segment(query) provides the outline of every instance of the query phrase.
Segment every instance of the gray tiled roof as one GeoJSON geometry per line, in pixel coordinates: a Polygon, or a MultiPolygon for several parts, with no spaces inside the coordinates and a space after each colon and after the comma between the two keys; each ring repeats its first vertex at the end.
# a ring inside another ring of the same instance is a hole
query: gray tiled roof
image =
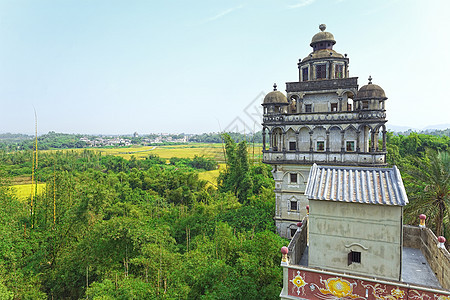
{"type": "Polygon", "coordinates": [[[358,203],[404,206],[409,202],[405,191],[400,173],[397,167],[389,168],[353,167],[321,166],[314,164],[311,169],[306,187],[305,194],[309,199],[316,200],[325,200],[358,203]]]}

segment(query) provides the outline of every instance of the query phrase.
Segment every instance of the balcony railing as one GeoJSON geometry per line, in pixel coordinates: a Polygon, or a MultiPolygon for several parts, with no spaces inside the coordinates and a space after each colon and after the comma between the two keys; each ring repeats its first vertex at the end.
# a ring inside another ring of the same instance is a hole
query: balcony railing
{"type": "Polygon", "coordinates": [[[362,119],[366,120],[369,119],[385,119],[386,115],[385,110],[365,110],[363,111],[335,112],[324,112],[308,113],[288,114],[264,115],[263,120],[265,124],[276,123],[309,123],[332,122],[341,122],[354,121],[362,119]]]}
{"type": "Polygon", "coordinates": [[[290,82],[286,83],[286,90],[288,93],[291,92],[310,91],[329,90],[351,88],[357,89],[358,87],[357,81],[358,77],[352,77],[350,78],[337,79],[323,80],[310,81],[296,82],[290,82]]]}
{"type": "Polygon", "coordinates": [[[271,164],[302,164],[325,163],[337,165],[347,165],[364,166],[373,165],[382,166],[386,165],[385,157],[387,153],[382,151],[372,152],[309,152],[291,151],[277,151],[263,150],[263,162],[271,164]]]}

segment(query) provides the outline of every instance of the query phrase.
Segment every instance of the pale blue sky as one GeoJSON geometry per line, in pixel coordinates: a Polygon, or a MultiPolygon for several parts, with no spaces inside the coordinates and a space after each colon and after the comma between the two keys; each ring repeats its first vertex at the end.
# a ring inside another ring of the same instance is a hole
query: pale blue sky
{"type": "Polygon", "coordinates": [[[418,128],[433,124],[450,123],[448,86],[450,65],[449,50],[450,1],[382,0],[378,1],[344,0],[302,0],[194,1],[30,0],[0,0],[0,132],[32,133],[34,129],[33,106],[37,110],[40,134],[48,132],[124,134],[136,131],[143,134],[152,132],[191,133],[218,131],[225,128],[243,129],[243,125],[229,125],[237,118],[251,128],[258,121],[254,109],[260,109],[261,93],[269,92],[275,81],[284,92],[285,82],[298,80],[297,61],[312,52],[309,44],[320,23],[325,23],[337,42],[334,49],[341,53],[347,53],[350,59],[350,75],[359,77],[359,86],[366,84],[369,74],[374,78],[373,82],[383,87],[387,95],[387,115],[390,124],[410,126],[418,128]]]}

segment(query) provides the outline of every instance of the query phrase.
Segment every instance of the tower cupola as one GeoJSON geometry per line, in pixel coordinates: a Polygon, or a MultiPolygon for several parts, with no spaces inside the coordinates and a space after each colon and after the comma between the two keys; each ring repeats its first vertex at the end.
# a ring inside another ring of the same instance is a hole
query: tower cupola
{"type": "Polygon", "coordinates": [[[385,94],[384,90],[378,85],[372,83],[372,78],[370,75],[368,79],[369,80],[368,84],[361,87],[358,91],[355,98],[354,97],[355,105],[357,110],[384,110],[385,106],[384,101],[388,99],[385,94]]]}
{"type": "Polygon", "coordinates": [[[274,114],[283,113],[287,112],[287,107],[289,103],[286,96],[281,92],[277,90],[277,86],[278,85],[274,84],[274,89],[265,96],[262,106],[264,107],[264,114],[274,114]]]}
{"type": "Polygon", "coordinates": [[[310,45],[313,49],[315,51],[323,49],[328,49],[332,50],[333,46],[336,42],[333,35],[329,32],[325,32],[326,26],[325,24],[320,24],[319,28],[321,31],[313,36],[312,40],[310,45]]]}

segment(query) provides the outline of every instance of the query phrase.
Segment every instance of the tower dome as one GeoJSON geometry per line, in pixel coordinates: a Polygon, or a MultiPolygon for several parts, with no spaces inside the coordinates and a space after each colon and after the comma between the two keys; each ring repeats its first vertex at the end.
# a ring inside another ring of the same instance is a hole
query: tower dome
{"type": "Polygon", "coordinates": [[[278,85],[274,84],[274,90],[266,95],[263,102],[263,105],[276,104],[288,105],[288,101],[286,97],[282,92],[278,91],[277,90],[276,86],[278,85]]]}
{"type": "Polygon", "coordinates": [[[316,49],[315,45],[316,46],[319,44],[320,49],[322,49],[330,47],[336,43],[336,42],[333,35],[329,32],[325,32],[326,26],[325,24],[321,24],[318,28],[322,31],[314,35],[311,41],[310,46],[314,48],[315,51],[316,49]],[[322,46],[320,46],[320,43],[322,43],[322,46]]]}
{"type": "Polygon", "coordinates": [[[369,100],[373,99],[382,100],[386,100],[387,98],[383,89],[378,85],[372,83],[372,79],[373,78],[369,77],[369,82],[368,84],[361,87],[358,91],[356,96],[354,100],[369,100]]]}

